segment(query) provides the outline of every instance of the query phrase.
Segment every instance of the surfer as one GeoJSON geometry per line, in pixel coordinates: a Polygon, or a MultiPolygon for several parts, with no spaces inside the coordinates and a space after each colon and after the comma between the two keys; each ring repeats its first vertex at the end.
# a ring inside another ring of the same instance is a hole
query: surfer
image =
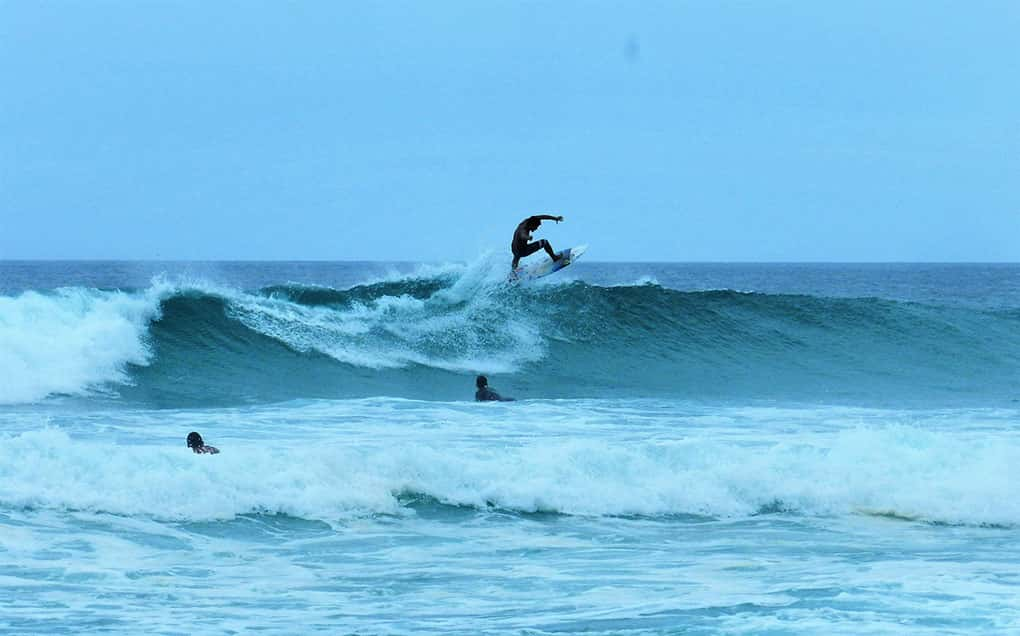
{"type": "Polygon", "coordinates": [[[192,449],[195,454],[218,454],[220,451],[216,447],[205,445],[201,435],[197,432],[190,432],[187,437],[187,446],[192,449]]]}
{"type": "Polygon", "coordinates": [[[531,242],[533,232],[537,230],[543,220],[549,220],[559,222],[563,221],[563,216],[538,215],[529,217],[520,223],[515,230],[512,242],[512,249],[513,257],[512,269],[516,270],[519,264],[520,259],[536,252],[543,248],[554,262],[561,258],[552,248],[548,241],[544,239],[535,242],[531,242]]]}
{"type": "Polygon", "coordinates": [[[479,375],[476,379],[476,385],[477,389],[475,397],[476,401],[515,401],[514,398],[504,397],[488,387],[488,381],[485,375],[479,375]]]}

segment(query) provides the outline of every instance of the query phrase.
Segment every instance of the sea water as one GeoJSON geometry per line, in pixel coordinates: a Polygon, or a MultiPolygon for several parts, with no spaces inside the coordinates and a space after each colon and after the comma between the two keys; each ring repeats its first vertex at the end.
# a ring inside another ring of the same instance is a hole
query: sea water
{"type": "Polygon", "coordinates": [[[484,256],[469,264],[0,262],[0,633],[710,634],[1015,633],[1020,629],[1020,265],[915,265],[577,264],[535,285],[508,285],[505,258],[484,256]],[[474,403],[474,378],[480,373],[517,402],[474,403]],[[198,431],[222,453],[198,456],[184,446],[189,431],[198,431]]]}

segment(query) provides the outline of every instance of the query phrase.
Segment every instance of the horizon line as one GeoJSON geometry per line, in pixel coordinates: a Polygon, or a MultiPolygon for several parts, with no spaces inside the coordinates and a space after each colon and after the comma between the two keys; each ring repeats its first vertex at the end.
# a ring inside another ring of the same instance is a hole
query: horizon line
{"type": "MultiPolygon", "coordinates": [[[[197,259],[123,258],[0,258],[0,263],[172,263],[320,263],[324,264],[337,263],[362,264],[371,263],[421,265],[457,264],[467,264],[472,261],[456,260],[346,259],[197,259]]],[[[942,261],[926,260],[911,261],[907,260],[886,261],[852,260],[843,261],[789,260],[700,260],[675,261],[655,260],[586,260],[578,263],[584,265],[605,264],[692,265],[888,265],[1020,265],[1020,261],[997,260],[985,261],[951,260],[942,261]]]]}

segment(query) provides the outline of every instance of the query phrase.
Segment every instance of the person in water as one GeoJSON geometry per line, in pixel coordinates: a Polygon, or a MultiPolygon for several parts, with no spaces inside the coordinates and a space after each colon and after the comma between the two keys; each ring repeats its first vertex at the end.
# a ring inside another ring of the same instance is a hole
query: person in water
{"type": "Polygon", "coordinates": [[[538,215],[529,217],[520,223],[515,230],[511,246],[513,255],[512,269],[516,270],[519,264],[520,259],[536,252],[543,248],[554,262],[561,258],[552,248],[549,242],[544,239],[535,242],[531,242],[533,232],[539,228],[543,220],[552,220],[558,223],[564,220],[562,216],[538,215]]]}
{"type": "Polygon", "coordinates": [[[192,449],[195,454],[218,454],[220,451],[216,447],[205,445],[201,435],[197,432],[190,432],[187,437],[187,446],[192,449]]]}
{"type": "Polygon", "coordinates": [[[503,397],[492,389],[488,387],[488,381],[485,375],[479,375],[476,379],[476,385],[477,389],[475,397],[476,401],[514,401],[514,398],[507,397],[503,397]]]}

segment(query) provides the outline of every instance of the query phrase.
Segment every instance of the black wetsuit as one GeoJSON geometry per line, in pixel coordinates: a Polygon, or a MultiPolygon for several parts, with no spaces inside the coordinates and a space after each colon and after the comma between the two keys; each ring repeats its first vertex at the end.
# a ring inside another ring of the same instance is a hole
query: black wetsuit
{"type": "Polygon", "coordinates": [[[514,401],[513,398],[505,398],[501,396],[496,392],[486,386],[486,387],[478,389],[475,397],[476,401],[514,401]]]}
{"type": "Polygon", "coordinates": [[[531,235],[530,231],[520,232],[529,224],[534,223],[535,217],[529,217],[520,223],[514,233],[511,248],[514,257],[519,259],[530,255],[545,247],[548,242],[544,239],[529,243],[525,237],[531,235]]]}

